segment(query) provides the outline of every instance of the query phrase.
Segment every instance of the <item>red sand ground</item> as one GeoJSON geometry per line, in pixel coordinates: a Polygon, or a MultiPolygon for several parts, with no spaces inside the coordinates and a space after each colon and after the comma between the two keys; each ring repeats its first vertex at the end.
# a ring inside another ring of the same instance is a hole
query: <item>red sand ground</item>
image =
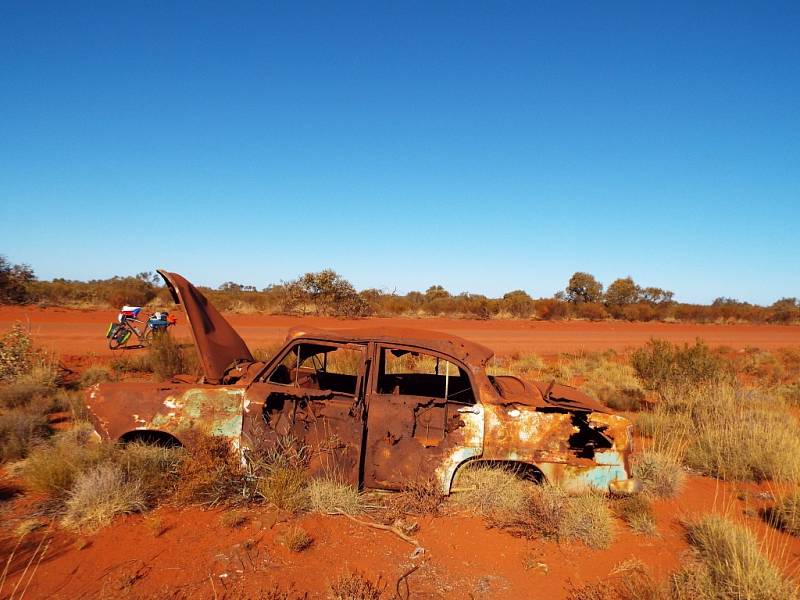
{"type": "MultiPolygon", "coordinates": [[[[31,581],[25,598],[251,598],[277,584],[284,590],[290,585],[314,598],[323,598],[329,582],[346,569],[359,569],[373,577],[382,576],[388,587],[386,598],[394,598],[397,578],[415,564],[420,567],[407,578],[412,598],[564,598],[573,587],[607,578],[617,564],[633,557],[642,560],[661,580],[678,566],[687,547],[680,522],[683,517],[717,511],[747,523],[765,543],[766,551],[793,577],[800,560],[800,540],[768,528],[758,517],[758,509],[769,503],[758,494],[770,491],[766,486],[724,484],[704,477],[690,477],[683,492],[674,500],[656,502],[659,537],[638,536],[619,521],[615,543],[608,550],[591,550],[582,545],[523,540],[489,527],[480,519],[468,516],[421,518],[417,537],[425,550],[423,557],[411,560],[412,547],[390,534],[360,526],[342,517],[303,516],[298,521],[315,539],[312,548],[300,554],[291,553],[277,541],[288,525],[272,510],[256,507],[247,509],[248,520],[239,530],[220,525],[220,510],[162,508],[151,514],[125,517],[94,535],[81,536],[56,528],[53,534],[41,529],[29,535],[16,551],[0,600],[7,598],[43,537],[48,550],[31,581]],[[167,530],[157,538],[147,523],[155,517],[161,519],[167,530]]],[[[489,346],[499,353],[532,350],[545,356],[567,351],[622,350],[643,344],[652,336],[685,343],[700,337],[713,346],[776,348],[800,344],[800,328],[789,326],[717,325],[567,322],[371,319],[368,324],[429,328],[454,333],[489,346]]],[[[116,312],[0,307],[0,333],[17,320],[29,322],[39,344],[69,358],[70,364],[81,368],[112,355],[102,335],[116,312]]],[[[329,328],[355,327],[366,321],[233,314],[229,318],[252,348],[271,346],[282,339],[288,327],[301,324],[329,328]]],[[[14,501],[10,488],[0,490],[0,570],[18,542],[12,531],[34,500],[23,495],[14,501]]],[[[183,318],[176,335],[190,337],[183,318]]]]}
{"type": "MultiPolygon", "coordinates": [[[[500,355],[514,351],[527,351],[549,356],[563,352],[596,351],[611,348],[619,351],[644,344],[652,336],[678,343],[692,342],[699,337],[712,346],[728,346],[737,350],[752,346],[767,350],[782,347],[800,345],[800,327],[792,326],[737,324],[728,325],[668,323],[589,322],[585,321],[550,322],[521,320],[492,320],[486,321],[437,318],[426,319],[380,318],[351,320],[317,317],[291,317],[275,315],[244,315],[232,314],[226,316],[251,348],[270,347],[283,339],[288,328],[299,325],[334,329],[364,326],[397,326],[433,329],[461,336],[489,347],[500,355]]],[[[99,355],[110,355],[104,336],[108,323],[116,318],[116,311],[84,311],[71,309],[23,307],[0,307],[0,333],[16,321],[29,322],[38,343],[61,354],[70,355],[92,353],[99,355]]],[[[179,337],[191,337],[185,319],[181,313],[175,334],[179,337]]]]}
{"type": "MultiPolygon", "coordinates": [[[[30,585],[26,598],[251,598],[275,585],[309,593],[309,598],[324,598],[329,583],[343,570],[361,570],[373,578],[381,576],[388,585],[387,598],[394,598],[397,579],[414,565],[420,567],[407,578],[412,598],[564,598],[573,587],[606,579],[618,563],[636,557],[645,563],[657,579],[664,579],[678,566],[687,547],[680,519],[716,511],[746,523],[763,540],[768,553],[791,575],[797,574],[800,540],[768,528],[753,512],[765,502],[758,497],[767,488],[754,485],[729,486],[706,478],[691,477],[678,499],[656,502],[658,537],[638,536],[618,521],[616,539],[610,549],[594,550],[578,544],[516,538],[502,531],[488,528],[482,520],[468,516],[421,518],[417,538],[426,551],[421,557],[411,560],[412,546],[385,532],[363,527],[342,517],[310,515],[296,520],[315,538],[311,548],[300,554],[289,552],[278,540],[289,525],[273,511],[262,508],[247,509],[248,521],[236,530],[220,525],[220,510],[162,508],[144,518],[138,515],[121,518],[96,534],[83,536],[59,530],[52,534],[43,529],[31,534],[16,552],[2,599],[9,593],[44,536],[53,540],[30,585]],[[146,520],[160,517],[167,530],[157,538],[146,520]]],[[[5,531],[0,546],[0,557],[9,556],[17,540],[5,531]]],[[[14,510],[2,519],[10,526],[14,525],[14,510]]]]}

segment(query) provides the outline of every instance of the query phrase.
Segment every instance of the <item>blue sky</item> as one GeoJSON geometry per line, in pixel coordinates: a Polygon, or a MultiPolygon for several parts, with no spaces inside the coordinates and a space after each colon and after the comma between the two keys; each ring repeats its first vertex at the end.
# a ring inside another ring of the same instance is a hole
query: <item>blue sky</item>
{"type": "Polygon", "coordinates": [[[0,6],[0,252],[13,261],[30,263],[40,277],[96,278],[166,267],[210,286],[229,280],[260,286],[332,266],[360,288],[423,289],[436,282],[452,290],[497,295],[520,287],[539,297],[562,288],[574,270],[590,271],[606,284],[620,275],[675,291],[678,300],[706,302],[723,295],[765,304],[800,292],[800,3],[563,3],[553,2],[175,3],[3,2],[0,6]]]}

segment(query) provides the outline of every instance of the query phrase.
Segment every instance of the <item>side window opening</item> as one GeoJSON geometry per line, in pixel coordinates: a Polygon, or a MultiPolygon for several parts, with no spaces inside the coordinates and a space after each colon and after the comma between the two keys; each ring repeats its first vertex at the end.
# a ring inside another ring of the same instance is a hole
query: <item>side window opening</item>
{"type": "Polygon", "coordinates": [[[382,348],[377,386],[378,394],[407,395],[437,398],[470,404],[475,402],[472,388],[469,377],[462,367],[446,359],[433,355],[402,349],[382,348]]]}
{"type": "Polygon", "coordinates": [[[364,347],[350,345],[346,346],[306,343],[297,343],[289,350],[266,378],[268,382],[287,386],[310,389],[329,390],[355,396],[359,369],[364,355],[364,347]]]}

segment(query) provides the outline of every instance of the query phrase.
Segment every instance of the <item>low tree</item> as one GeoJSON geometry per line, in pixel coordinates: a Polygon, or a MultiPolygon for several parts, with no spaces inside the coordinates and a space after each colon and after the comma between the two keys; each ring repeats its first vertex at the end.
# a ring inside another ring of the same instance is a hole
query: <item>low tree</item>
{"type": "Polygon", "coordinates": [[[641,290],[641,300],[650,304],[664,304],[672,302],[674,294],[673,292],[656,287],[646,287],[641,290]]]}
{"type": "Polygon", "coordinates": [[[638,302],[640,298],[640,289],[630,276],[625,278],[619,278],[610,284],[606,292],[605,297],[606,304],[610,306],[624,306],[638,302]]]}
{"type": "Polygon", "coordinates": [[[451,295],[443,286],[439,285],[432,285],[426,290],[425,295],[425,301],[430,302],[436,300],[445,298],[449,298],[451,295]]]}
{"type": "Polygon", "coordinates": [[[295,280],[286,284],[290,295],[306,303],[313,305],[318,315],[354,316],[364,316],[370,313],[369,304],[361,297],[350,282],[331,269],[327,269],[316,273],[307,273],[295,280]]]}
{"type": "Polygon", "coordinates": [[[571,277],[565,290],[567,301],[574,303],[579,303],[584,302],[591,303],[598,302],[602,299],[603,285],[595,279],[593,275],[583,272],[576,272],[571,277]]]}
{"type": "Polygon", "coordinates": [[[534,300],[524,290],[515,290],[504,294],[501,304],[503,310],[507,311],[513,316],[517,318],[529,318],[534,311],[535,307],[534,300]]]}
{"type": "Polygon", "coordinates": [[[28,285],[36,279],[33,271],[31,267],[25,264],[10,264],[4,255],[0,255],[0,303],[21,303],[28,300],[28,285]]]}

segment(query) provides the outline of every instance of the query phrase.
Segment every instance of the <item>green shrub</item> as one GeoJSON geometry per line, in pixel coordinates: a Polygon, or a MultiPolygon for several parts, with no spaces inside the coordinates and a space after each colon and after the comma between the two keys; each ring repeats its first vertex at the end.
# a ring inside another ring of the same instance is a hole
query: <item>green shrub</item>
{"type": "Polygon", "coordinates": [[[684,388],[729,378],[730,373],[720,356],[714,353],[699,339],[692,347],[687,344],[682,348],[664,340],[651,339],[645,347],[637,349],[631,356],[631,364],[645,389],[660,392],[673,387],[684,388]]]}
{"type": "Polygon", "coordinates": [[[29,330],[21,323],[15,323],[0,339],[0,381],[11,381],[28,372],[33,368],[35,361],[35,354],[29,330]]]}
{"type": "Polygon", "coordinates": [[[696,598],[730,600],[745,598],[755,600],[775,600],[797,598],[796,586],[781,575],[779,571],[762,553],[753,535],[749,530],[718,515],[711,515],[687,524],[687,536],[694,553],[694,562],[686,566],[673,575],[671,582],[673,598],[682,599],[696,598]]]}
{"type": "Polygon", "coordinates": [[[652,450],[648,450],[635,455],[632,462],[632,475],[642,483],[644,493],[663,498],[669,498],[674,496],[679,492],[685,481],[685,474],[678,460],[671,456],[652,450]]]}

